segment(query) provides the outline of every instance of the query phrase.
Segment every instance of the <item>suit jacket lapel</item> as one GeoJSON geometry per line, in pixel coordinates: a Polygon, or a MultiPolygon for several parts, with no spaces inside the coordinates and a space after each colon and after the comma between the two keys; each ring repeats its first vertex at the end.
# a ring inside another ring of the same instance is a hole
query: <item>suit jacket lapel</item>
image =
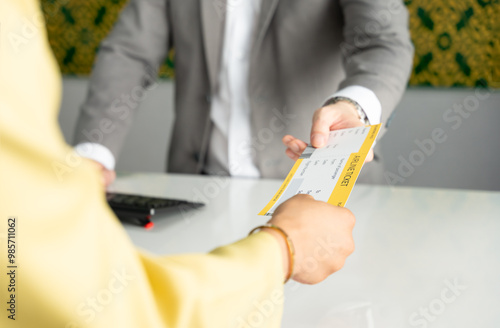
{"type": "MultiPolygon", "coordinates": [[[[205,52],[212,92],[216,92],[219,71],[221,62],[221,58],[224,36],[224,29],[227,4],[227,0],[200,0],[201,4],[201,17],[203,29],[203,39],[205,52]]],[[[276,9],[279,0],[261,0],[261,7],[259,16],[255,31],[255,34],[252,49],[253,54],[259,47],[265,35],[276,9]]],[[[242,1],[251,1],[249,0],[239,0],[242,1]]]]}
{"type": "Polygon", "coordinates": [[[220,66],[224,35],[224,28],[227,0],[200,0],[201,4],[201,18],[203,30],[203,37],[204,47],[210,82],[212,92],[216,92],[218,76],[220,66]]]}
{"type": "MultiPolygon", "coordinates": [[[[279,0],[261,0],[261,7],[258,21],[256,26],[254,43],[252,49],[253,50],[257,50],[259,47],[263,39],[271,21],[277,7],[279,0]]],[[[251,1],[249,0],[240,0],[243,1],[251,1]]]]}

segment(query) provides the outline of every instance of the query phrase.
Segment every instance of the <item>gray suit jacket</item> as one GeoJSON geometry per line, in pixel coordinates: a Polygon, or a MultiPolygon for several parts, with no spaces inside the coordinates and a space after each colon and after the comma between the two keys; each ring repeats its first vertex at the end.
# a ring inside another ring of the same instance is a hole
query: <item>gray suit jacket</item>
{"type": "MultiPolygon", "coordinates": [[[[308,141],[313,112],[322,105],[326,98],[342,87],[360,85],[374,91],[383,106],[382,122],[386,121],[404,91],[411,68],[413,50],[408,31],[408,13],[400,0],[263,0],[252,47],[249,82],[253,139],[247,150],[256,152],[258,165],[263,177],[284,177],[293,163],[285,154],[281,139],[287,133],[308,141]]],[[[102,43],[91,79],[88,97],[79,118],[75,134],[75,142],[98,142],[109,148],[117,158],[137,106],[130,98],[138,100],[153,82],[155,73],[171,47],[175,47],[175,121],[170,150],[168,168],[169,172],[198,173],[203,171],[212,124],[209,115],[211,96],[218,90],[217,79],[221,58],[226,0],[131,0],[110,34],[102,43]]],[[[238,6],[238,1],[230,0],[231,5],[238,6]]]]}

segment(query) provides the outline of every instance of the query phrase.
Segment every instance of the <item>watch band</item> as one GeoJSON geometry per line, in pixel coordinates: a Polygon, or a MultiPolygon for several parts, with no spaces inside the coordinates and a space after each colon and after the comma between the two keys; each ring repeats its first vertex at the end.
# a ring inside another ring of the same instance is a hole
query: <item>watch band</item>
{"type": "Polygon", "coordinates": [[[360,121],[364,123],[365,124],[369,125],[370,123],[364,111],[360,105],[355,101],[350,98],[345,97],[341,96],[337,96],[328,100],[325,104],[325,106],[329,105],[334,104],[340,101],[344,101],[349,103],[351,104],[355,107],[358,114],[360,118],[360,121]]]}

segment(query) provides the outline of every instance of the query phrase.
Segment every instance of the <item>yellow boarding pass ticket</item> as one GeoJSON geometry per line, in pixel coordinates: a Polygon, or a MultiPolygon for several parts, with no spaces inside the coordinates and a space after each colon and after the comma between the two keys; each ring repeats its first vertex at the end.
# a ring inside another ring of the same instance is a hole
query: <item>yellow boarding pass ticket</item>
{"type": "Polygon", "coordinates": [[[327,144],[321,148],[307,147],[297,161],[274,197],[259,214],[270,216],[279,205],[296,194],[310,194],[317,200],[324,201],[337,206],[344,206],[350,194],[363,165],[366,157],[375,141],[380,129],[380,124],[367,126],[331,131],[327,144]]]}

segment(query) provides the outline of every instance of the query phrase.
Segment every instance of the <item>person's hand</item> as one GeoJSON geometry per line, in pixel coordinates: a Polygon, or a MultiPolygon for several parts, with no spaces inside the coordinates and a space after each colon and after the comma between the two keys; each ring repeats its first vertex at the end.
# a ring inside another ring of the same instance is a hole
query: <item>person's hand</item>
{"type": "Polygon", "coordinates": [[[116,172],[113,170],[109,170],[106,168],[100,163],[96,161],[91,160],[91,161],[98,169],[101,172],[103,181],[104,187],[108,187],[116,178],[116,172]]]}
{"type": "MultiPolygon", "coordinates": [[[[339,102],[320,108],[314,112],[310,138],[312,146],[316,148],[323,147],[327,143],[330,131],[334,130],[364,126],[354,105],[345,101],[339,101],[339,102]]],[[[285,135],[282,140],[282,141],[287,148],[285,153],[293,160],[297,160],[305,149],[307,145],[304,141],[298,139],[291,135],[285,135]]],[[[365,162],[370,162],[373,158],[373,150],[370,151],[365,160],[365,162]]]]}
{"type": "MultiPolygon", "coordinates": [[[[343,267],[346,259],[354,250],[354,243],[352,233],[355,222],[355,217],[348,209],[331,205],[325,202],[316,201],[311,195],[299,194],[286,201],[278,207],[269,223],[279,227],[287,233],[295,248],[295,261],[292,279],[301,283],[310,284],[318,283],[343,267]]],[[[282,235],[273,229],[267,228],[263,230],[272,234],[279,240],[283,252],[285,275],[288,271],[289,263],[288,252],[285,241],[282,235]]]]}

